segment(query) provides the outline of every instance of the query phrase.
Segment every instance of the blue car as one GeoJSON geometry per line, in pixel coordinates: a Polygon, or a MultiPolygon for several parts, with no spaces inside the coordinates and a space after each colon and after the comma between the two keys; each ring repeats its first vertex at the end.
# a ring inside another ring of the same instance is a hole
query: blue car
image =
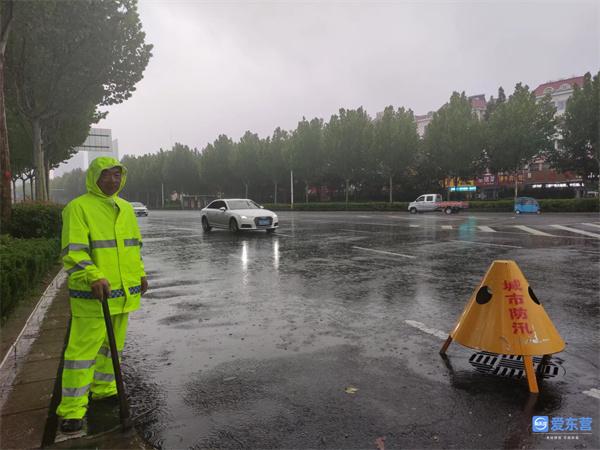
{"type": "Polygon", "coordinates": [[[536,199],[529,197],[519,197],[515,200],[514,207],[514,211],[516,214],[527,213],[531,213],[540,214],[540,207],[538,202],[536,199]]]}

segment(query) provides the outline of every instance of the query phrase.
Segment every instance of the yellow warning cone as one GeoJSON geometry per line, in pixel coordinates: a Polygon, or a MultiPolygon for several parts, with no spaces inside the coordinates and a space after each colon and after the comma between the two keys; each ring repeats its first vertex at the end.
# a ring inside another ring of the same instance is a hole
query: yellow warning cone
{"type": "Polygon", "coordinates": [[[516,263],[510,260],[498,260],[493,262],[483,279],[472,295],[466,307],[440,353],[444,354],[450,343],[454,340],[467,347],[499,354],[520,355],[524,357],[524,362],[531,392],[537,392],[537,384],[534,375],[531,355],[547,355],[563,351],[565,344],[516,263]]]}

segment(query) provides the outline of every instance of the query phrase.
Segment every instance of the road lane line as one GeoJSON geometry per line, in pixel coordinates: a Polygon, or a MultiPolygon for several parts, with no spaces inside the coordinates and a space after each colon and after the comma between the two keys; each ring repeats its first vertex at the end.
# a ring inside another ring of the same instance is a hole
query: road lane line
{"type": "Polygon", "coordinates": [[[472,241],[460,240],[450,240],[450,242],[458,242],[463,243],[476,244],[494,246],[510,248],[516,248],[521,249],[524,247],[518,246],[508,245],[502,244],[498,244],[483,242],[472,241]]]}
{"type": "Polygon", "coordinates": [[[339,229],[339,231],[343,231],[357,233],[369,234],[373,234],[375,232],[369,231],[360,230],[344,229],[339,229]]]}
{"type": "Polygon", "coordinates": [[[413,224],[409,224],[409,227],[414,228],[418,228],[422,225],[413,224]]]}
{"type": "Polygon", "coordinates": [[[411,320],[405,320],[405,323],[424,332],[432,335],[444,340],[448,338],[449,334],[435,329],[429,328],[424,324],[420,322],[411,320]]]}
{"type": "Polygon", "coordinates": [[[372,218],[372,216],[366,215],[359,215],[356,217],[361,218],[372,218]]]}
{"type": "Polygon", "coordinates": [[[497,231],[488,226],[479,226],[477,227],[480,231],[485,232],[497,232],[497,231]]]}
{"type": "Polygon", "coordinates": [[[534,229],[524,225],[513,225],[514,228],[520,229],[527,232],[535,235],[544,236],[556,236],[539,230],[534,229]]]}
{"type": "Polygon", "coordinates": [[[550,225],[551,227],[575,233],[593,237],[598,238],[600,238],[600,234],[588,232],[588,231],[581,230],[574,228],[567,227],[562,225],[550,225]]]}
{"type": "Polygon", "coordinates": [[[595,388],[592,388],[592,389],[585,391],[582,392],[582,393],[595,398],[598,399],[600,399],[600,390],[595,388]]]}
{"type": "Polygon", "coordinates": [[[584,225],[594,227],[600,228],[600,225],[599,224],[591,223],[582,223],[582,225],[584,225]]]}
{"type": "Polygon", "coordinates": [[[417,258],[416,257],[416,256],[404,254],[396,253],[385,251],[366,248],[362,247],[354,246],[352,248],[360,250],[389,255],[398,256],[413,259],[417,258]]]}
{"type": "Polygon", "coordinates": [[[450,225],[442,225],[441,228],[444,229],[450,230],[454,228],[450,225]]]}

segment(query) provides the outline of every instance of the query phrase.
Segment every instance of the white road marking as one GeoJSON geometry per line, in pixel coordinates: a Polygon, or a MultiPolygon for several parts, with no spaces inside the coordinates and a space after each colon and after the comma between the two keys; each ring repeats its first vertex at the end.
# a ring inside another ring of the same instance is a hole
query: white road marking
{"type": "Polygon", "coordinates": [[[274,231],[274,236],[281,236],[288,237],[292,237],[294,236],[278,232],[277,230],[275,233],[274,231]]]}
{"type": "Polygon", "coordinates": [[[441,228],[444,229],[450,229],[450,230],[454,228],[450,225],[442,225],[441,228]]]}
{"type": "Polygon", "coordinates": [[[373,216],[365,215],[359,215],[356,217],[361,218],[370,218],[373,216]]]}
{"type": "Polygon", "coordinates": [[[341,231],[351,232],[356,233],[371,234],[374,232],[361,230],[343,229],[338,229],[341,231]]]}
{"type": "Polygon", "coordinates": [[[582,223],[582,225],[584,225],[594,227],[600,228],[600,224],[590,223],[582,223]]]}
{"type": "Polygon", "coordinates": [[[460,240],[450,240],[450,242],[456,242],[472,244],[486,245],[493,246],[522,249],[524,247],[518,246],[508,245],[502,244],[498,244],[483,242],[472,241],[460,240]]]}
{"type": "Polygon", "coordinates": [[[424,324],[420,322],[411,320],[405,320],[405,323],[420,330],[424,332],[432,335],[444,340],[448,338],[449,334],[450,333],[445,333],[439,330],[429,328],[424,324]]]}
{"type": "Polygon", "coordinates": [[[597,399],[600,399],[600,390],[595,388],[592,388],[592,389],[585,391],[581,392],[584,394],[593,397],[597,399]]]}
{"type": "Polygon", "coordinates": [[[479,226],[477,227],[480,231],[485,232],[497,232],[497,231],[488,226],[479,226]]]}
{"type": "Polygon", "coordinates": [[[413,259],[417,258],[416,257],[416,256],[404,254],[396,253],[385,251],[366,248],[363,247],[353,246],[354,250],[355,249],[377,253],[389,255],[398,256],[413,259]]]}
{"type": "Polygon", "coordinates": [[[561,225],[550,225],[551,227],[571,232],[597,238],[600,238],[600,234],[590,232],[573,228],[568,227],[561,225]]]}
{"type": "Polygon", "coordinates": [[[514,228],[520,229],[527,232],[535,235],[544,236],[554,236],[554,235],[538,230],[529,227],[524,225],[513,225],[514,228]]]}
{"type": "Polygon", "coordinates": [[[421,226],[422,225],[413,224],[409,224],[409,227],[413,228],[417,228],[421,226]]]}

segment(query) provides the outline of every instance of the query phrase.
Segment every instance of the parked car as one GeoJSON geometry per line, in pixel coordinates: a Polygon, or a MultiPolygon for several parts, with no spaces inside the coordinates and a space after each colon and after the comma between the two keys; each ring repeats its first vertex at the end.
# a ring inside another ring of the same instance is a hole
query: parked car
{"type": "Polygon", "coordinates": [[[440,194],[426,194],[418,197],[415,201],[410,203],[407,210],[412,214],[415,214],[419,212],[436,211],[442,211],[448,214],[457,213],[462,209],[468,209],[468,202],[442,201],[442,198],[440,194]]]}
{"type": "Polygon", "coordinates": [[[130,202],[133,207],[135,215],[138,216],[148,216],[148,210],[146,206],[142,203],[140,202],[130,202]]]}
{"type": "Polygon", "coordinates": [[[515,199],[514,207],[514,211],[516,214],[527,213],[533,213],[540,214],[541,210],[539,204],[535,198],[529,197],[519,197],[515,199]]]}
{"type": "Polygon", "coordinates": [[[241,230],[266,230],[267,234],[273,232],[279,227],[278,218],[276,214],[253,201],[249,199],[217,199],[201,210],[201,221],[204,232],[209,232],[213,227],[228,229],[233,232],[237,232],[241,230]]]}

